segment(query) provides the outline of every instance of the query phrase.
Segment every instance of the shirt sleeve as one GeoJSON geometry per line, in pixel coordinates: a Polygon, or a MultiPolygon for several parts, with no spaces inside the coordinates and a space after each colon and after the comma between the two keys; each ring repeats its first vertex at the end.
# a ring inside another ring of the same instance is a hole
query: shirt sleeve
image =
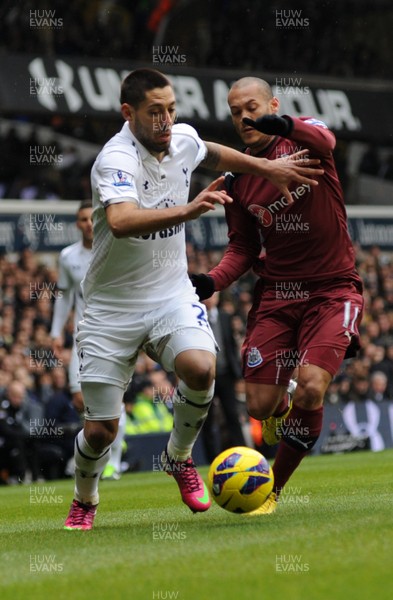
{"type": "Polygon", "coordinates": [[[305,118],[299,118],[291,117],[293,124],[293,128],[291,133],[288,138],[305,148],[307,148],[315,154],[322,156],[330,155],[335,148],[336,140],[332,131],[330,131],[325,123],[317,119],[309,117],[305,118]]]}
{"type": "Polygon", "coordinates": [[[194,171],[205,158],[207,154],[207,148],[205,142],[199,137],[197,133],[194,129],[190,127],[193,133],[193,138],[197,147],[197,149],[194,161],[194,165],[193,169],[194,171]]]}
{"type": "Polygon", "coordinates": [[[139,172],[139,166],[137,157],[132,154],[120,151],[113,151],[102,153],[92,171],[92,188],[104,208],[111,204],[119,203],[127,201],[133,202],[139,205],[139,200],[136,182],[139,172]]]}
{"type": "Polygon", "coordinates": [[[179,150],[185,149],[189,158],[192,162],[192,171],[196,169],[207,154],[207,148],[205,143],[199,136],[196,130],[190,125],[184,123],[180,123],[173,126],[172,132],[173,140],[176,147],[179,143],[179,150]],[[185,146],[180,145],[183,143],[187,144],[185,146]]]}

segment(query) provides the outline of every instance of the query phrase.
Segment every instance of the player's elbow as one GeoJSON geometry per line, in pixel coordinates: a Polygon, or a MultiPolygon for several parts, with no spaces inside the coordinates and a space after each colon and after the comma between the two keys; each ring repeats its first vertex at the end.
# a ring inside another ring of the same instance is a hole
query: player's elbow
{"type": "Polygon", "coordinates": [[[119,239],[126,236],[125,232],[124,232],[122,227],[120,223],[112,223],[114,224],[109,224],[109,227],[113,236],[117,239],[119,239]]]}
{"type": "Polygon", "coordinates": [[[108,218],[108,225],[111,232],[114,237],[118,239],[124,237],[124,233],[123,229],[122,224],[119,220],[115,219],[111,219],[110,221],[108,218]]]}
{"type": "Polygon", "coordinates": [[[108,220],[108,225],[111,232],[113,236],[117,239],[126,238],[126,237],[142,235],[146,233],[146,231],[136,223],[130,223],[123,219],[116,219],[112,220],[108,220]]]}
{"type": "Polygon", "coordinates": [[[126,228],[126,219],[121,210],[117,210],[110,206],[106,210],[106,217],[109,228],[112,234],[116,238],[121,238],[130,235],[126,228]]]}

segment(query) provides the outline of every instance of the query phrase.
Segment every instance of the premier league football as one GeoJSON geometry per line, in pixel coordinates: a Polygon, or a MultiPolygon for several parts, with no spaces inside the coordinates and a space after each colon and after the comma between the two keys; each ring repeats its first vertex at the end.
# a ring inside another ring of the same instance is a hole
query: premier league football
{"type": "Polygon", "coordinates": [[[210,493],[217,504],[226,510],[236,513],[246,513],[258,509],[267,499],[273,488],[274,477],[271,467],[263,455],[253,449],[245,447],[235,447],[222,452],[212,463],[208,472],[208,484],[210,493]]]}

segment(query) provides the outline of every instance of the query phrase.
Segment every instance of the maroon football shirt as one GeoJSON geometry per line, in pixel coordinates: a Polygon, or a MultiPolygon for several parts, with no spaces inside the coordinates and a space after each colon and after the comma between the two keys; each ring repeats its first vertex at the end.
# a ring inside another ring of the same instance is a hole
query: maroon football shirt
{"type": "Polygon", "coordinates": [[[227,187],[235,202],[225,205],[228,227],[229,245],[219,265],[209,273],[215,279],[216,290],[221,290],[237,279],[251,267],[268,282],[284,281],[328,281],[353,275],[356,280],[353,246],[349,236],[342,189],[337,174],[332,154],[335,144],[334,134],[322,122],[312,118],[293,118],[294,128],[289,138],[275,137],[271,143],[259,156],[272,159],[291,154],[303,148],[310,149],[310,158],[320,158],[324,174],[318,177],[319,186],[312,186],[294,182],[289,188],[295,203],[290,204],[274,185],[262,177],[246,174],[235,176],[230,175],[226,177],[227,187]],[[264,248],[267,254],[264,261],[257,260],[264,248]]]}

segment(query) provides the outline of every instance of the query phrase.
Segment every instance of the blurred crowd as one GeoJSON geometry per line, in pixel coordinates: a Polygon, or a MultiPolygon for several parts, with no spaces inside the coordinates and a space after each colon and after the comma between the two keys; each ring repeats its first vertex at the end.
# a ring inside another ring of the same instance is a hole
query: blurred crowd
{"type": "Polygon", "coordinates": [[[390,0],[377,0],[371,3],[366,0],[334,0],[318,2],[311,0],[298,0],[295,4],[289,0],[256,2],[252,0],[211,0],[201,3],[196,0],[134,0],[130,3],[125,0],[57,0],[52,3],[23,0],[17,3],[3,2],[0,14],[0,48],[9,52],[27,52],[44,55],[70,55],[90,57],[131,58],[135,61],[151,60],[152,46],[163,39],[165,44],[179,44],[186,57],[188,66],[198,66],[257,69],[267,71],[290,72],[349,77],[393,78],[393,68],[391,60],[391,32],[393,25],[393,7],[390,0]],[[40,16],[53,14],[58,21],[58,27],[39,27],[34,25],[40,16]],[[299,30],[303,41],[299,45],[299,30]],[[167,36],[160,37],[164,30],[167,36]]]}
{"type": "MultiPolygon", "coordinates": [[[[65,350],[60,357],[53,354],[49,332],[51,324],[57,276],[57,271],[39,262],[37,255],[27,248],[17,258],[5,255],[0,258],[0,480],[11,482],[24,480],[28,472],[33,480],[62,477],[70,474],[67,469],[73,453],[73,438],[81,426],[81,418],[73,406],[68,386],[67,371],[71,353],[73,324],[71,315],[65,331],[65,350]]],[[[358,269],[365,285],[365,313],[361,330],[362,350],[357,358],[345,362],[328,390],[326,402],[371,401],[393,400],[393,256],[374,247],[367,251],[356,247],[358,269]]],[[[171,427],[171,398],[175,381],[171,374],[167,374],[153,361],[142,353],[139,358],[133,381],[125,395],[127,418],[126,432],[130,435],[149,432],[169,431],[171,427]]],[[[248,274],[221,294],[218,308],[228,316],[240,367],[240,350],[244,338],[246,318],[251,305],[254,275],[248,274]]],[[[187,247],[190,272],[206,272],[220,260],[220,253],[196,249],[189,243],[187,247]]],[[[234,368],[233,385],[238,403],[238,413],[246,443],[251,440],[247,437],[248,421],[244,407],[244,384],[234,368]]],[[[234,443],[230,436],[231,424],[219,405],[213,408],[216,423],[210,423],[209,428],[215,433],[220,429],[223,442],[234,443]]],[[[217,452],[217,448],[211,448],[211,453],[217,452]]]]}
{"type": "Polygon", "coordinates": [[[90,176],[92,162],[84,158],[76,139],[74,144],[61,144],[56,135],[56,128],[53,129],[53,139],[43,144],[33,127],[28,138],[23,138],[18,132],[16,128],[10,127],[6,133],[0,137],[0,198],[8,198],[24,200],[32,200],[87,199],[91,197],[90,176]]]}
{"type": "Polygon", "coordinates": [[[357,267],[364,284],[365,310],[361,330],[361,337],[362,349],[357,358],[343,363],[341,370],[331,385],[327,395],[327,400],[332,402],[369,399],[378,402],[384,400],[393,400],[393,260],[392,255],[384,253],[377,247],[373,247],[367,252],[357,247],[357,267]]]}

